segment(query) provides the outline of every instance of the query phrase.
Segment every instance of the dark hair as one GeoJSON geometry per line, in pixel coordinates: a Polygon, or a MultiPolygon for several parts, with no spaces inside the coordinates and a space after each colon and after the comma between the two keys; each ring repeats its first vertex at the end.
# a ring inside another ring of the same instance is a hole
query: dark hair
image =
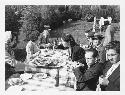
{"type": "Polygon", "coordinates": [[[32,31],[29,35],[27,35],[28,42],[30,40],[34,42],[37,40],[38,40],[38,36],[40,35],[39,31],[35,30],[36,31],[32,31]]]}
{"type": "Polygon", "coordinates": [[[70,43],[71,48],[72,47],[78,44],[75,42],[75,40],[71,34],[64,34],[63,33],[62,38],[65,42],[70,43]]]}
{"type": "Polygon", "coordinates": [[[109,21],[104,21],[104,25],[109,25],[110,24],[109,21]]]}
{"type": "Polygon", "coordinates": [[[85,31],[85,33],[87,33],[92,32],[93,28],[90,29],[85,31]]]}
{"type": "Polygon", "coordinates": [[[112,49],[116,50],[117,53],[120,54],[120,42],[118,41],[112,41],[108,43],[108,46],[107,44],[105,49],[107,50],[112,49]]]}
{"type": "Polygon", "coordinates": [[[93,56],[94,58],[98,56],[98,51],[96,49],[92,48],[88,49],[84,52],[93,52],[93,56]]]}
{"type": "Polygon", "coordinates": [[[100,41],[104,38],[103,35],[97,35],[99,34],[96,35],[91,39],[96,40],[100,40],[100,41]]]}

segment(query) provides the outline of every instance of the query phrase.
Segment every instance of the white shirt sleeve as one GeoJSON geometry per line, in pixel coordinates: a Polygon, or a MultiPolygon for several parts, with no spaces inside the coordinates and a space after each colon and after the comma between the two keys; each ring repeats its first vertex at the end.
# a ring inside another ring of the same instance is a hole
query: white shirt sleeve
{"type": "Polygon", "coordinates": [[[110,41],[111,43],[111,25],[108,25],[108,26],[105,32],[105,36],[103,44],[103,46],[106,46],[110,41]]]}
{"type": "Polygon", "coordinates": [[[30,60],[31,54],[31,43],[32,45],[31,41],[29,41],[26,46],[27,57],[27,61],[30,60]]]}
{"type": "Polygon", "coordinates": [[[108,80],[108,78],[114,71],[119,65],[119,61],[118,63],[112,65],[112,66],[107,72],[105,78],[107,78],[108,80]]]}

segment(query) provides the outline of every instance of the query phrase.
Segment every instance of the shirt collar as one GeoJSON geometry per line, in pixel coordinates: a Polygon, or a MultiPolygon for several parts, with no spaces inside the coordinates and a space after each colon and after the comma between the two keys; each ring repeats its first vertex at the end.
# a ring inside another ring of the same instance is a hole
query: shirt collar
{"type": "Polygon", "coordinates": [[[90,68],[96,65],[98,63],[92,63],[94,64],[90,65],[90,68]]]}
{"type": "Polygon", "coordinates": [[[99,44],[99,45],[95,47],[98,48],[102,46],[102,44],[99,44]]]}
{"type": "Polygon", "coordinates": [[[114,67],[118,67],[120,63],[120,61],[115,64],[113,64],[114,67]]]}

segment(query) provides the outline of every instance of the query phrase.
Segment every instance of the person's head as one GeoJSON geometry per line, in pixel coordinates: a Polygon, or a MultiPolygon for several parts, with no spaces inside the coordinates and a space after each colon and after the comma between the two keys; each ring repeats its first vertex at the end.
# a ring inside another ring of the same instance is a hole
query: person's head
{"type": "Polygon", "coordinates": [[[90,29],[86,31],[85,30],[85,35],[86,37],[90,36],[94,36],[93,32],[94,33],[93,31],[92,33],[93,28],[90,29]]]}
{"type": "Polygon", "coordinates": [[[87,40],[90,42],[88,43],[93,43],[93,41],[92,37],[88,37],[87,40]]]}
{"type": "Polygon", "coordinates": [[[94,45],[95,47],[101,44],[101,42],[103,38],[101,35],[95,35],[92,39],[93,43],[93,47],[94,45]]]}
{"type": "Polygon", "coordinates": [[[37,31],[32,31],[32,33],[27,37],[29,41],[30,39],[32,42],[36,42],[38,40],[38,36],[41,34],[37,31]]]}
{"type": "Polygon", "coordinates": [[[61,41],[62,39],[62,43],[64,47],[72,47],[76,45],[76,43],[72,35],[70,34],[65,34],[63,35],[61,41]]]}
{"type": "Polygon", "coordinates": [[[106,51],[107,59],[113,64],[114,64],[120,61],[120,42],[118,41],[113,41],[109,43],[106,47],[106,51]]]}
{"type": "Polygon", "coordinates": [[[96,60],[98,55],[98,51],[95,49],[92,48],[85,51],[85,57],[87,65],[90,66],[95,63],[96,60]]]}
{"type": "Polygon", "coordinates": [[[99,39],[94,39],[96,38],[92,39],[93,46],[97,46],[101,43],[99,39]]]}

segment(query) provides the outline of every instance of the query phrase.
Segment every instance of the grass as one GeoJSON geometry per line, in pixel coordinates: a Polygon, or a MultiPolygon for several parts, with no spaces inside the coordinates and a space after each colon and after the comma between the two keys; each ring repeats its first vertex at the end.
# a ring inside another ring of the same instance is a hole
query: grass
{"type": "MultiPolygon", "coordinates": [[[[51,35],[55,37],[61,36],[59,35],[63,33],[68,33],[72,34],[76,41],[77,41],[77,38],[79,40],[81,44],[87,44],[88,42],[86,38],[84,33],[86,32],[84,31],[91,29],[93,24],[93,22],[88,22],[80,20],[79,21],[68,23],[65,25],[61,27],[56,30],[52,31],[52,34],[51,35]]],[[[119,31],[120,26],[119,23],[112,23],[113,30],[111,30],[115,32],[114,39],[116,40],[120,40],[120,29],[119,31]]]]}

